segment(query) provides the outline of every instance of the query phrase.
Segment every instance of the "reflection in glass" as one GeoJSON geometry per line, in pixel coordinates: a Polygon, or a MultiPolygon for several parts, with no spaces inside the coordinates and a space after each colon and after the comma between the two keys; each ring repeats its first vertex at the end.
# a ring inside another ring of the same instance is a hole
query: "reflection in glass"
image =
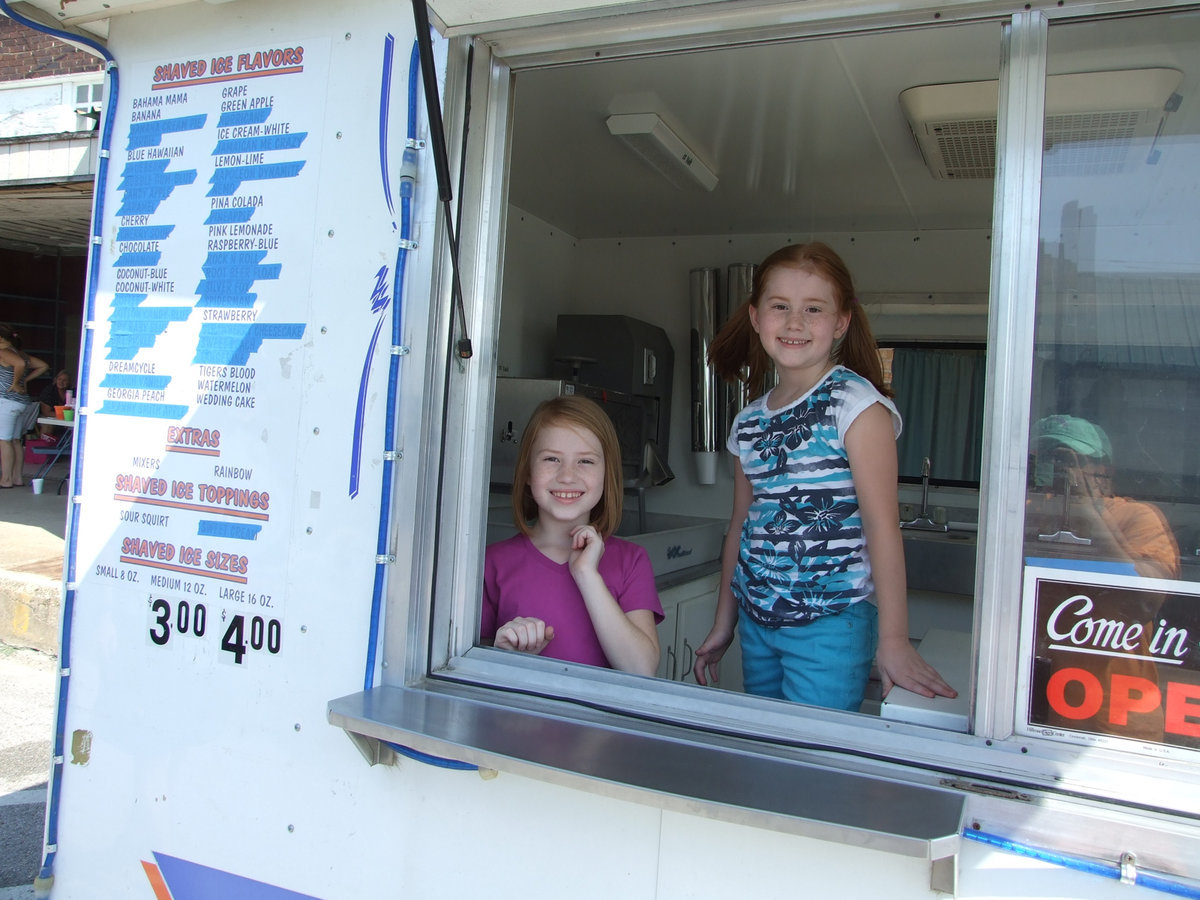
{"type": "MultiPolygon", "coordinates": [[[[1074,416],[1099,428],[1111,441],[1112,495],[1156,503],[1185,552],[1194,552],[1200,535],[1200,306],[1200,208],[1195,201],[1200,182],[1200,71],[1183,63],[1200,53],[1200,16],[1192,13],[1140,17],[1099,24],[1057,26],[1051,29],[1050,75],[1102,67],[1123,72],[1122,82],[1136,80],[1136,71],[1154,71],[1148,92],[1121,99],[1084,93],[1078,97],[1074,131],[1063,123],[1064,113],[1048,110],[1043,172],[1042,215],[1031,424],[1050,416],[1074,416]]],[[[1102,540],[1069,552],[1032,538],[1028,554],[1120,559],[1124,555],[1102,540]]],[[[1031,448],[1039,476],[1032,477],[1031,500],[1053,486],[1044,481],[1050,466],[1036,446],[1031,448]]]]}
{"type": "Polygon", "coordinates": [[[1196,626],[1194,595],[1173,592],[1162,580],[1200,580],[1195,554],[1200,543],[1200,298],[1200,206],[1196,203],[1200,171],[1200,14],[1173,13],[1050,27],[1038,279],[1025,536],[1026,564],[1041,568],[1038,585],[1023,597],[1032,650],[1028,724],[1163,744],[1200,747],[1200,731],[1188,717],[1200,690],[1200,652],[1177,639],[1196,626]],[[1069,73],[1072,91],[1056,88],[1069,73]]]}

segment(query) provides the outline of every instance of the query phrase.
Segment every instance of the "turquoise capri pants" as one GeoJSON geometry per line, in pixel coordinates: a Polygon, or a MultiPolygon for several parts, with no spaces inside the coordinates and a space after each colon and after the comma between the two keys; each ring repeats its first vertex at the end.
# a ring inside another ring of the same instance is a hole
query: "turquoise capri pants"
{"type": "Polygon", "coordinates": [[[837,614],[825,616],[803,625],[768,628],[753,622],[740,607],[738,615],[742,655],[744,689],[746,693],[816,706],[855,711],[861,706],[875,653],[878,635],[877,611],[874,603],[863,599],[837,614]]]}

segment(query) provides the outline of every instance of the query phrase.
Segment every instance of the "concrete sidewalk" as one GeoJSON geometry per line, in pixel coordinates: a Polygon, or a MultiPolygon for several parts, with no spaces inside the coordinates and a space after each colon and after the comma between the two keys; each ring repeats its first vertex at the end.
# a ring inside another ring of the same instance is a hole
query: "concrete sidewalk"
{"type": "Polygon", "coordinates": [[[68,489],[56,494],[60,479],[68,474],[68,463],[60,462],[48,473],[42,495],[35,495],[29,486],[0,489],[0,900],[31,900],[35,895],[32,885],[42,860],[47,778],[51,763],[64,554],[68,489]]]}
{"type": "MultiPolygon", "coordinates": [[[[68,487],[65,483],[61,493],[56,493],[60,480],[67,475],[69,462],[59,462],[46,477],[43,494],[35,495],[29,485],[0,490],[0,643],[16,647],[27,647],[57,656],[59,635],[59,608],[61,602],[68,487]]],[[[27,469],[26,481],[32,476],[27,469]]]]}
{"type": "Polygon", "coordinates": [[[57,659],[50,655],[0,644],[0,900],[29,900],[35,896],[33,885],[42,861],[48,774],[51,768],[57,676],[57,659]]]}

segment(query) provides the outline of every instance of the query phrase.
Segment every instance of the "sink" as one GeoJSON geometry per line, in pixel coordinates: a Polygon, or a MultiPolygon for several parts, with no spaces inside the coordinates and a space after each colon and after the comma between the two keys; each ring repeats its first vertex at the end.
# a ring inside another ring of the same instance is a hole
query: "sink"
{"type": "Polygon", "coordinates": [[[977,536],[975,532],[964,531],[930,532],[907,530],[902,531],[908,589],[970,595],[974,593],[977,536]]]}
{"type": "MultiPolygon", "coordinates": [[[[662,513],[646,513],[644,530],[636,512],[626,511],[615,534],[641,546],[648,552],[655,576],[659,576],[714,560],[719,558],[727,520],[662,513]]],[[[512,523],[511,512],[508,508],[494,508],[489,510],[487,526],[487,544],[515,535],[516,529],[512,523]]]]}

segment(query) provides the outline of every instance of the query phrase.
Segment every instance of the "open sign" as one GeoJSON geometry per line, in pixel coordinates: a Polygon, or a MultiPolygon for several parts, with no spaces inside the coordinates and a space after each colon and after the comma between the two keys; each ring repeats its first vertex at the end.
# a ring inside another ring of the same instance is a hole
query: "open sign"
{"type": "Polygon", "coordinates": [[[1029,652],[1026,676],[1025,725],[1042,733],[1085,733],[1200,749],[1200,595],[1178,592],[1178,583],[1131,577],[1027,568],[1022,641],[1029,652]]]}

